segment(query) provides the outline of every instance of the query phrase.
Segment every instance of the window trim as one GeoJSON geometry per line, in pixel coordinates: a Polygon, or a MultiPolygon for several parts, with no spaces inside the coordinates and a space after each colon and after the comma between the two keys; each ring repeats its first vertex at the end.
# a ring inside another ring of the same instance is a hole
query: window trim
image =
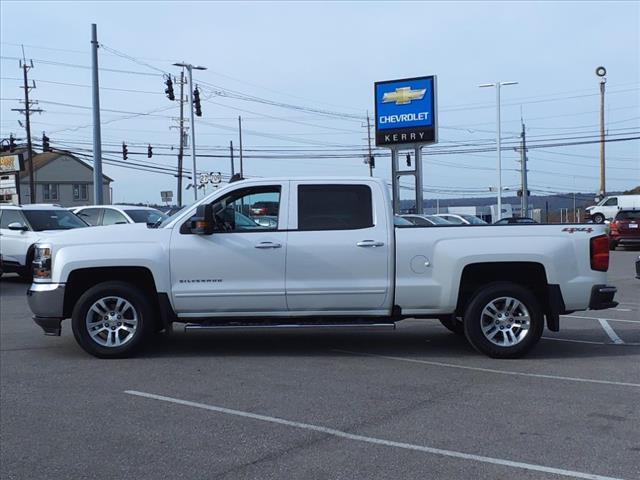
{"type": "Polygon", "coordinates": [[[291,231],[310,232],[343,231],[354,231],[375,228],[376,225],[374,197],[372,186],[370,184],[362,183],[304,183],[298,183],[296,186],[296,215],[295,213],[296,228],[291,231]],[[300,191],[302,187],[325,187],[329,188],[342,187],[363,187],[368,189],[370,202],[370,225],[360,227],[338,228],[312,229],[300,228],[300,197],[301,199],[300,191]]]}
{"type": "Polygon", "coordinates": [[[55,201],[59,201],[60,197],[59,192],[59,185],[61,184],[55,183],[42,183],[43,196],[43,200],[55,201]],[[55,192],[55,197],[51,196],[52,192],[55,192]]]}

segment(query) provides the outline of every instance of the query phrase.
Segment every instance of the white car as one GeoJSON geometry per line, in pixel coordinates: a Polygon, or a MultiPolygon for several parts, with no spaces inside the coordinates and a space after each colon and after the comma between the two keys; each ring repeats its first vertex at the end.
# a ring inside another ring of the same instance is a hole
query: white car
{"type": "Polygon", "coordinates": [[[106,358],[132,355],[159,330],[170,330],[173,322],[185,323],[185,330],[342,328],[391,329],[404,318],[440,320],[447,329],[463,334],[477,350],[498,359],[522,356],[537,343],[546,327],[555,332],[560,328],[560,315],[572,311],[615,307],[615,287],[606,285],[609,260],[609,242],[603,225],[540,225],[535,228],[490,225],[468,229],[415,226],[393,214],[388,189],[380,178],[350,178],[257,178],[228,183],[153,229],[142,225],[114,225],[60,234],[37,243],[34,263],[34,282],[28,292],[28,301],[36,322],[48,335],[60,335],[62,319],[71,318],[71,327],[80,346],[93,355],[106,358]],[[261,226],[239,213],[243,207],[259,200],[278,204],[277,224],[261,226]]]}
{"type": "Polygon", "coordinates": [[[457,225],[487,225],[487,223],[481,219],[473,215],[467,214],[459,214],[447,213],[445,214],[435,214],[436,217],[442,218],[448,221],[449,223],[457,225]]]}
{"type": "Polygon", "coordinates": [[[140,206],[114,205],[96,205],[90,206],[77,207],[70,210],[91,226],[98,226],[118,224],[143,223],[152,226],[160,223],[169,217],[155,208],[140,206]]]}
{"type": "Polygon", "coordinates": [[[0,206],[0,274],[12,272],[17,273],[26,278],[31,279],[31,262],[33,258],[33,247],[43,236],[50,237],[60,231],[78,228],[87,227],[87,224],[72,213],[61,207],[49,204],[32,204],[23,206],[5,205],[0,206]]]}

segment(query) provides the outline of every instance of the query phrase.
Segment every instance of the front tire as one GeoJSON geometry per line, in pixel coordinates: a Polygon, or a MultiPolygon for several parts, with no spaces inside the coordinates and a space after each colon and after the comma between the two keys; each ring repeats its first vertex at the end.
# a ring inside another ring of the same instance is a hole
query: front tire
{"type": "Polygon", "coordinates": [[[605,219],[604,215],[600,213],[597,213],[592,216],[593,223],[600,224],[604,223],[605,219]]]}
{"type": "Polygon", "coordinates": [[[72,329],[77,342],[86,352],[99,358],[124,358],[136,355],[154,330],[153,308],[148,298],[136,287],[130,283],[118,281],[107,281],[94,286],[87,290],[78,300],[73,310],[72,317],[72,329]]]}
{"type": "Polygon", "coordinates": [[[477,292],[470,302],[464,316],[464,323],[465,335],[473,347],[480,352],[494,358],[517,358],[526,354],[540,340],[544,327],[544,318],[538,300],[530,291],[517,284],[509,282],[497,282],[488,285],[477,292]]]}

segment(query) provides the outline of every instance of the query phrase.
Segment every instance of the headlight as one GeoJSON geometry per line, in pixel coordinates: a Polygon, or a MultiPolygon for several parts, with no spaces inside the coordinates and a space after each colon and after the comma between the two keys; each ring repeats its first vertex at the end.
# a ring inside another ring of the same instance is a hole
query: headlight
{"type": "Polygon", "coordinates": [[[52,264],[51,253],[51,245],[37,244],[35,248],[33,264],[32,262],[34,280],[47,280],[51,279],[51,268],[52,264]]]}

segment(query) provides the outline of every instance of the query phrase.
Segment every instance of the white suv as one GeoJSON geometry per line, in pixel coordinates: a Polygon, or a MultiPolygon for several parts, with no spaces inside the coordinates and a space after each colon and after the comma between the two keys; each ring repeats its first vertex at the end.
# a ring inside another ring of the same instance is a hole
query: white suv
{"type": "Polygon", "coordinates": [[[95,205],[93,206],[88,206],[72,208],[70,210],[91,226],[96,226],[133,223],[145,223],[151,226],[158,224],[168,217],[160,211],[154,208],[141,206],[113,205],[95,205]]]}
{"type": "Polygon", "coordinates": [[[33,258],[33,245],[45,236],[49,237],[54,235],[59,231],[88,226],[88,225],[72,213],[59,206],[48,204],[33,204],[24,206],[6,205],[0,206],[0,275],[4,272],[16,272],[26,279],[31,279],[31,262],[33,258]]]}

